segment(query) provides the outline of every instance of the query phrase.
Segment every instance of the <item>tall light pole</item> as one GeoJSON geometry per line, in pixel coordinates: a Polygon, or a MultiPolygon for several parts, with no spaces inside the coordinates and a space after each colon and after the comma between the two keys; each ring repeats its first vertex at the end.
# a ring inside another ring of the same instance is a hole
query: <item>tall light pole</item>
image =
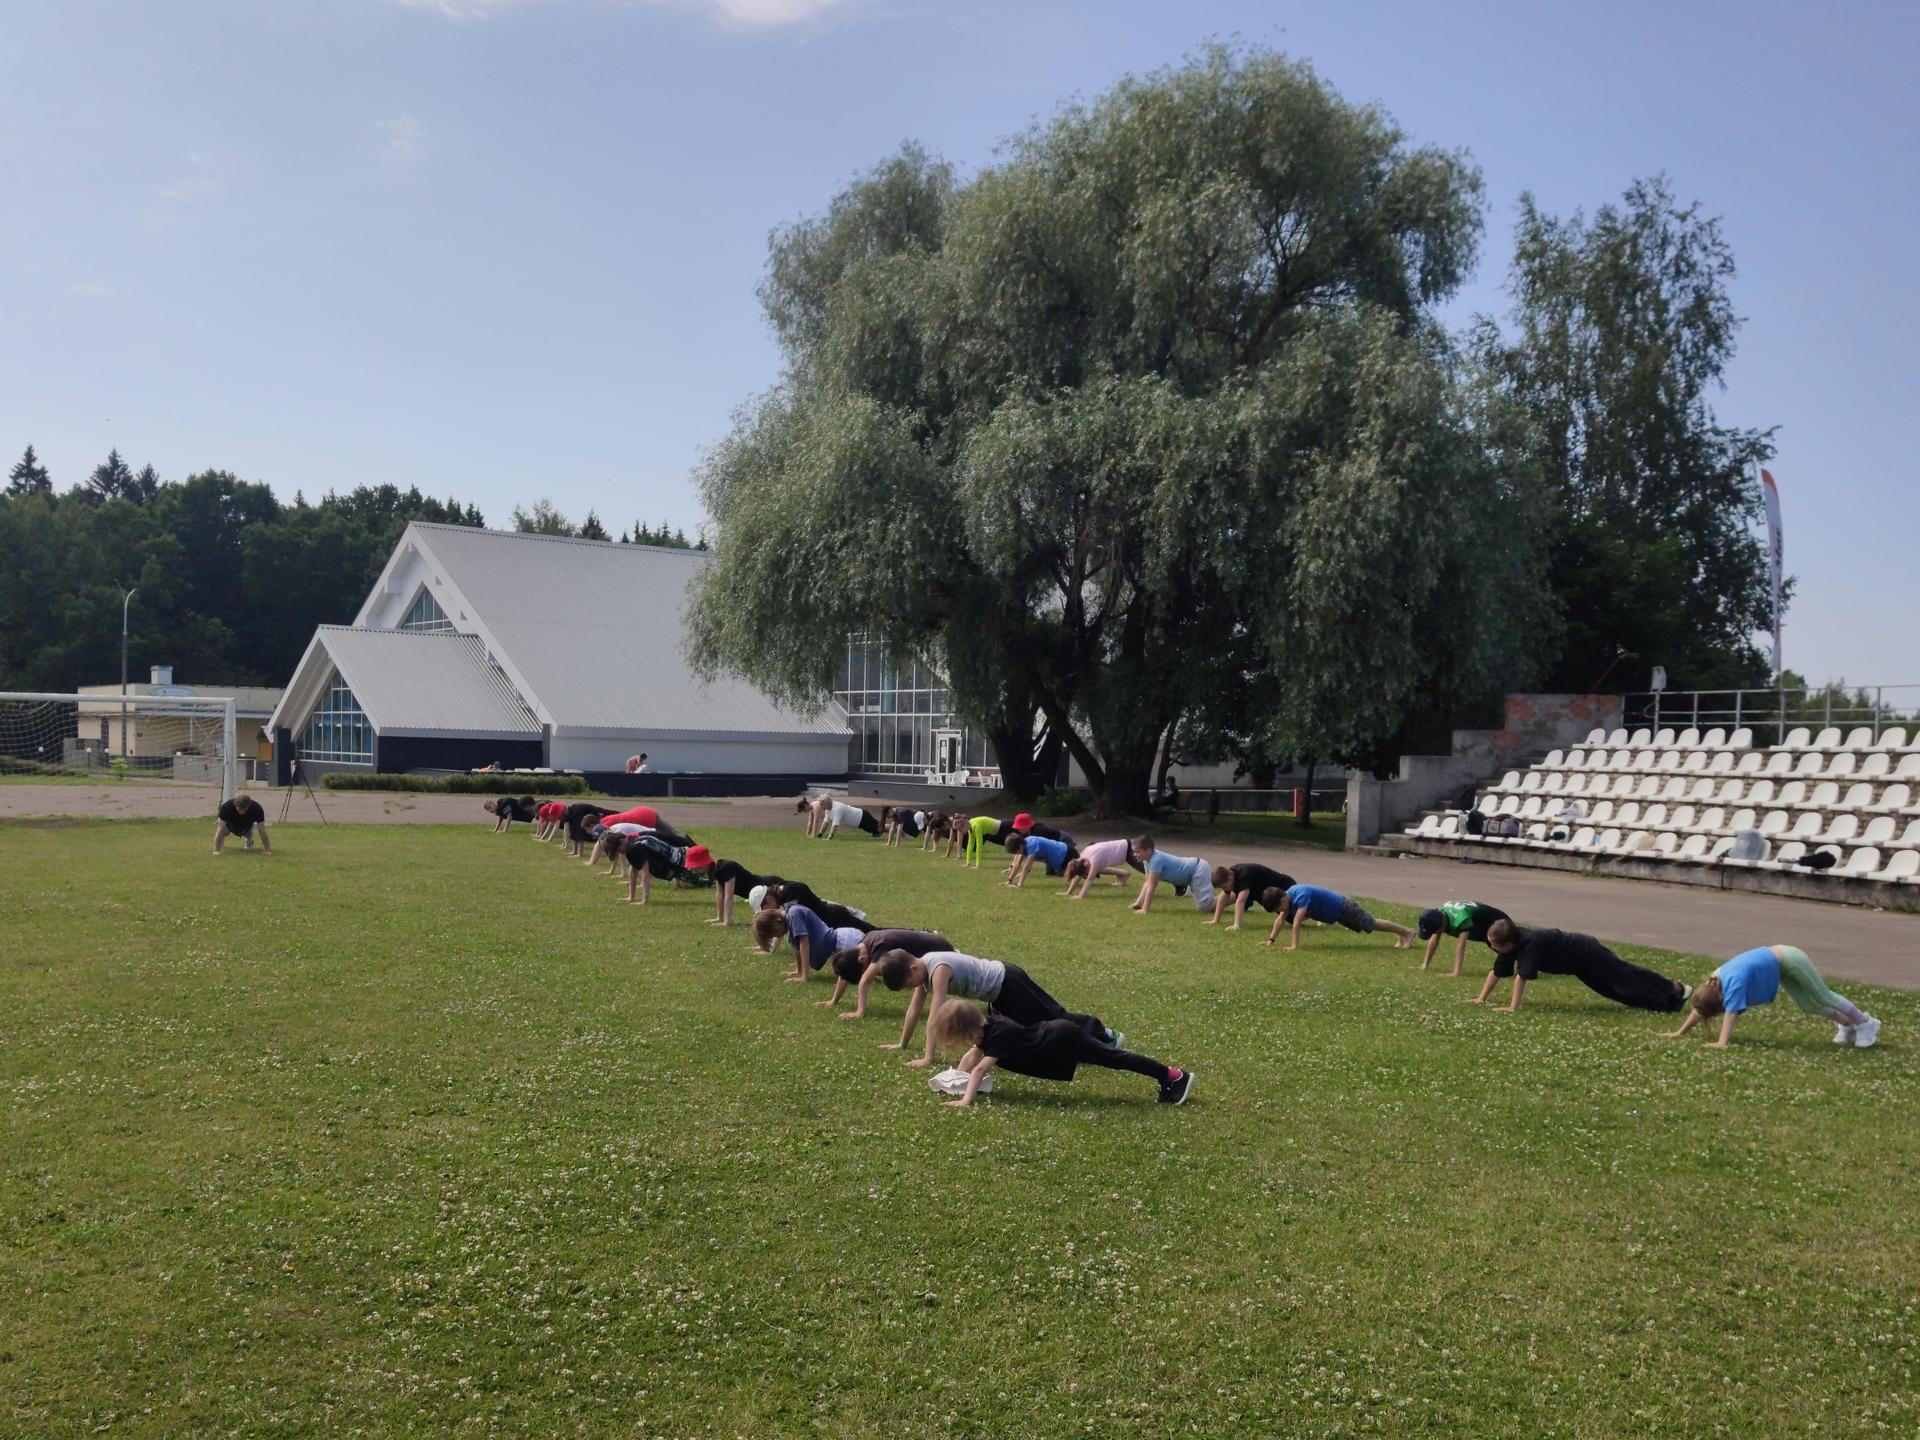
{"type": "MultiPolygon", "coordinates": [[[[120,691],[124,703],[127,694],[128,676],[128,622],[131,598],[137,593],[137,587],[125,589],[123,601],[122,655],[120,691]]],[[[123,702],[121,713],[121,748],[123,760],[127,761],[130,770],[130,753],[128,749],[128,712],[123,702]]]]}

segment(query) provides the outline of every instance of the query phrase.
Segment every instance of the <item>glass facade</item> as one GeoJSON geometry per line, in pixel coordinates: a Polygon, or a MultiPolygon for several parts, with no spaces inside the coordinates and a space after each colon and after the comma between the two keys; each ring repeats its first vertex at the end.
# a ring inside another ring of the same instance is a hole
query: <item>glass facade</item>
{"type": "Polygon", "coordinates": [[[307,760],[372,765],[374,730],[351,691],[336,671],[331,684],[310,718],[300,741],[300,757],[307,760]]]}
{"type": "Polygon", "coordinates": [[[955,769],[979,769],[994,764],[985,736],[969,729],[949,710],[943,677],[929,667],[914,660],[896,660],[862,634],[849,640],[846,658],[837,673],[833,695],[847,713],[852,734],[849,769],[857,774],[919,777],[937,768],[936,732],[957,732],[955,769]]]}
{"type": "Polygon", "coordinates": [[[403,630],[437,632],[452,631],[455,627],[424,584],[396,628],[403,630]]]}

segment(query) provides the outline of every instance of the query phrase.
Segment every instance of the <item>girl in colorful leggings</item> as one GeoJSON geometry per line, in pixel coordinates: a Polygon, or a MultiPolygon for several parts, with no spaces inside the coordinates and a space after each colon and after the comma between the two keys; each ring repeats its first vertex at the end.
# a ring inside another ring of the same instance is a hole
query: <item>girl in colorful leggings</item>
{"type": "Polygon", "coordinates": [[[1828,1019],[1837,1025],[1832,1042],[1866,1049],[1876,1043],[1881,1023],[1829,988],[1803,951],[1793,946],[1777,945],[1753,948],[1730,959],[1691,992],[1689,1015],[1677,1030],[1663,1033],[1665,1038],[1679,1038],[1699,1024],[1719,1014],[1721,1022],[1713,1048],[1727,1048],[1737,1015],[1755,1006],[1771,1003],[1783,988],[1801,1011],[1828,1019]]]}

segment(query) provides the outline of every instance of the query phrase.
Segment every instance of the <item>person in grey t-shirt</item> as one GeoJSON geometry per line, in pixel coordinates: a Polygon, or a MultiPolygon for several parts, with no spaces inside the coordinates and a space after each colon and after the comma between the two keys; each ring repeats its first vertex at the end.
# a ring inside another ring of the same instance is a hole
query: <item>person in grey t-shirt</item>
{"type": "MultiPolygon", "coordinates": [[[[881,955],[880,977],[889,990],[914,989],[899,1042],[881,1046],[891,1050],[905,1050],[923,1012],[933,1014],[950,996],[985,1001],[991,1010],[1025,1025],[1060,1019],[1069,1019],[1105,1044],[1119,1046],[1123,1038],[1094,1016],[1067,1011],[1018,965],[949,951],[933,951],[920,958],[897,948],[881,955]]],[[[931,1064],[935,1047],[930,1029],[923,1054],[906,1062],[911,1067],[931,1064]]]]}

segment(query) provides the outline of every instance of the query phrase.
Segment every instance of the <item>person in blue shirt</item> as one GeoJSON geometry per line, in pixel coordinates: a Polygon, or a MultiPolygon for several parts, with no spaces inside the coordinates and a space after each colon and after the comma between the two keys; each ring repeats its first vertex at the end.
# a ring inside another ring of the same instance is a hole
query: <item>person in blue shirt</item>
{"type": "Polygon", "coordinates": [[[1392,922],[1378,919],[1352,899],[1326,888],[1303,883],[1291,886],[1285,893],[1285,899],[1277,913],[1268,937],[1262,944],[1270,946],[1275,944],[1283,926],[1291,925],[1291,938],[1286,950],[1297,951],[1302,925],[1307,918],[1325,924],[1335,924],[1362,934],[1384,931],[1396,936],[1395,949],[1407,949],[1414,934],[1410,929],[1392,922]]]}
{"type": "Polygon", "coordinates": [[[1802,1012],[1822,1016],[1836,1024],[1833,1043],[1868,1048],[1877,1042],[1881,1022],[1829,988],[1802,949],[1778,944],[1746,950],[1723,964],[1691,992],[1689,1013],[1677,1030],[1663,1033],[1664,1038],[1679,1038],[1704,1021],[1721,1016],[1718,1038],[1711,1043],[1712,1048],[1727,1048],[1737,1016],[1754,1007],[1772,1002],[1783,988],[1802,1012]]]}
{"type": "Polygon", "coordinates": [[[1141,892],[1130,908],[1137,914],[1145,916],[1160,883],[1164,882],[1188,894],[1196,909],[1209,915],[1215,907],[1211,865],[1200,857],[1182,857],[1159,851],[1151,836],[1141,835],[1132,840],[1133,851],[1145,870],[1145,879],[1141,892]]]}
{"type": "Polygon", "coordinates": [[[1014,888],[1021,888],[1036,859],[1040,862],[1049,876],[1063,875],[1067,863],[1078,857],[1078,849],[1066,842],[1028,834],[1017,834],[1006,841],[1005,849],[1013,860],[1005,884],[1014,888]]]}
{"type": "Polygon", "coordinates": [[[755,916],[754,935],[763,951],[770,952],[782,935],[788,939],[795,952],[795,972],[785,978],[790,982],[805,982],[813,971],[825,967],[833,953],[858,946],[866,932],[850,927],[831,927],[808,906],[792,902],[783,908],[765,908],[755,916]]]}

